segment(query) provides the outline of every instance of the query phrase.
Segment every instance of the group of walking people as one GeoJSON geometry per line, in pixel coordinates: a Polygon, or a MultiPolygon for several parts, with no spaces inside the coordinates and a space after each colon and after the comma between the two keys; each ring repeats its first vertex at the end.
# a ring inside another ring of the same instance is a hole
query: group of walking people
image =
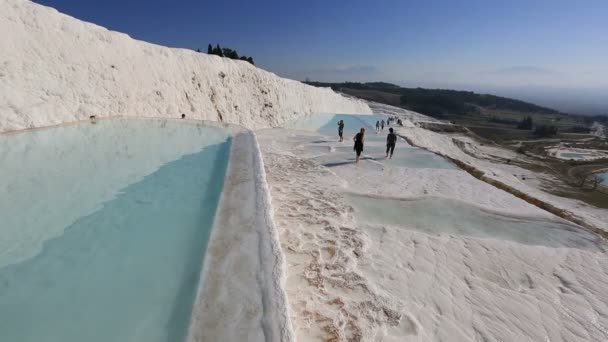
{"type": "MultiPolygon", "coordinates": [[[[358,163],[360,159],[361,154],[364,149],[365,134],[366,130],[365,128],[361,128],[359,133],[357,133],[353,139],[354,143],[354,150],[356,154],[356,163],[358,163]]],[[[397,137],[392,127],[391,127],[387,136],[386,145],[386,158],[392,159],[397,139],[397,137]]],[[[338,122],[338,131],[340,142],[343,142],[344,123],[343,119],[338,122]]],[[[383,119],[381,123],[377,121],[376,125],[377,131],[379,127],[384,128],[384,120],[383,119]]]]}
{"type": "MultiPolygon", "coordinates": [[[[389,127],[392,121],[396,120],[396,121],[399,126],[403,126],[403,123],[401,119],[399,118],[391,118],[389,117],[386,121],[386,126],[389,127]]],[[[385,126],[385,121],[383,120],[381,120],[376,122],[376,132],[383,131],[385,126]]]]}

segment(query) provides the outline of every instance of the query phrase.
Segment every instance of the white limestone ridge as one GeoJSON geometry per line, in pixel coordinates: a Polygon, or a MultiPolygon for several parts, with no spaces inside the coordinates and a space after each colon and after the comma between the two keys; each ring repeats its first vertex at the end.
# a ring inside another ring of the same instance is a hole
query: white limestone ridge
{"type": "Polygon", "coordinates": [[[23,0],[1,0],[0,5],[0,91],[0,132],[53,125],[87,119],[93,115],[99,117],[120,116],[179,117],[183,112],[189,119],[202,119],[237,124],[250,128],[277,126],[300,115],[315,113],[372,113],[365,102],[344,97],[328,89],[316,88],[297,81],[282,78],[247,63],[182,49],[168,48],[132,39],[128,35],[111,31],[60,13],[54,9],[23,0]]]}

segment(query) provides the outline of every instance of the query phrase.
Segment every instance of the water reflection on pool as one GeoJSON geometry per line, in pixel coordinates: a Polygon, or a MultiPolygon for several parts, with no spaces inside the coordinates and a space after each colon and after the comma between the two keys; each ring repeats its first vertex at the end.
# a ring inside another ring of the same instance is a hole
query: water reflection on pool
{"type": "Polygon", "coordinates": [[[182,341],[186,335],[207,242],[222,188],[229,153],[230,135],[225,129],[178,121],[119,119],[100,121],[96,124],[79,124],[12,134],[0,135],[0,156],[2,163],[0,182],[0,321],[0,341],[31,341],[182,341]]]}
{"type": "Polygon", "coordinates": [[[529,245],[538,245],[550,247],[562,247],[575,248],[598,252],[604,250],[604,245],[600,237],[580,227],[560,219],[534,218],[502,214],[482,209],[460,201],[443,198],[427,197],[412,199],[390,199],[350,194],[346,197],[354,209],[354,213],[358,221],[369,224],[389,225],[397,226],[430,234],[447,234],[507,240],[529,245]]]}

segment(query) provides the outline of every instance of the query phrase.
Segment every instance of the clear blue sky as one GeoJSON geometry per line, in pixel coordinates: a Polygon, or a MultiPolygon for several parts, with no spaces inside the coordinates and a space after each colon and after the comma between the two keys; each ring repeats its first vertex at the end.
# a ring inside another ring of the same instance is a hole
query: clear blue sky
{"type": "Polygon", "coordinates": [[[536,85],[589,87],[608,87],[608,0],[531,0],[471,1],[449,0],[408,1],[334,0],[283,1],[119,0],[35,0],[78,18],[129,34],[135,38],[170,46],[205,50],[208,43],[217,43],[237,49],[239,53],[253,56],[259,66],[284,76],[300,79],[343,80],[381,80],[414,85],[462,85],[485,86],[536,85]]]}

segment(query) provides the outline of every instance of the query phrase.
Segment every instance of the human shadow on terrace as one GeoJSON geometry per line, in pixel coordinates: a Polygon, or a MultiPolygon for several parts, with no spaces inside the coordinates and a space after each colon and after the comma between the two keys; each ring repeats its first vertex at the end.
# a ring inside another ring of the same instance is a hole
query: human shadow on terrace
{"type": "MultiPolygon", "coordinates": [[[[355,163],[355,159],[351,159],[347,161],[337,162],[325,163],[321,164],[326,167],[333,167],[350,164],[354,164],[355,163]]],[[[371,157],[361,157],[360,160],[379,160],[379,159],[371,157]]],[[[379,158],[382,159],[384,158],[379,158]]]]}

